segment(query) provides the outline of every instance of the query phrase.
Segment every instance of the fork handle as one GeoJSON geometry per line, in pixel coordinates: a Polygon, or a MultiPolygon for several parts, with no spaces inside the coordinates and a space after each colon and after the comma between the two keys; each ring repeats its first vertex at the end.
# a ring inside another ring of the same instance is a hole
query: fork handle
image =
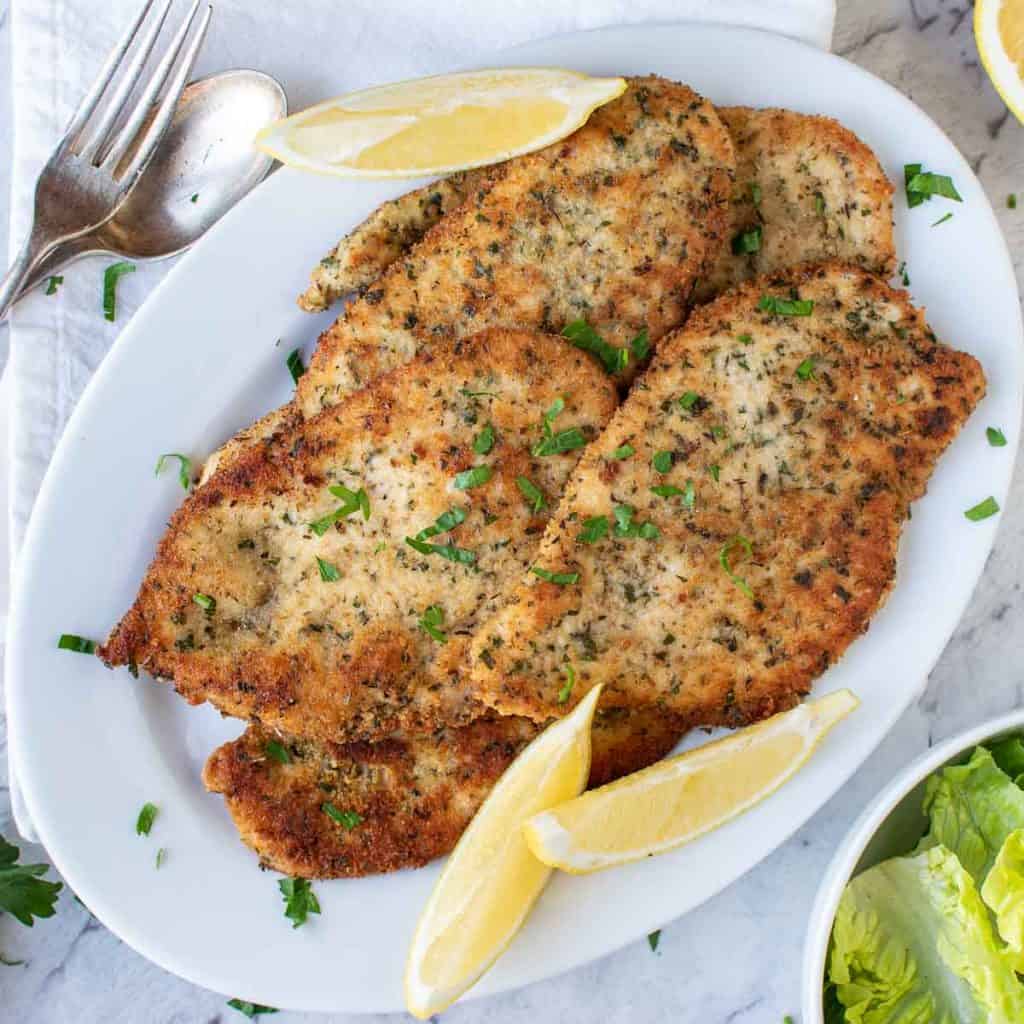
{"type": "Polygon", "coordinates": [[[0,284],[0,322],[4,319],[19,296],[23,286],[27,283],[36,269],[57,245],[53,241],[45,244],[33,230],[19,251],[0,284]]]}

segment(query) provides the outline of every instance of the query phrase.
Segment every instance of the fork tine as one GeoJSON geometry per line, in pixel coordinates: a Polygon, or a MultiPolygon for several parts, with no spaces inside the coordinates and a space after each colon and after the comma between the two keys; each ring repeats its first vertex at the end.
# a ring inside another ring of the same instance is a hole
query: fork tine
{"type": "MultiPolygon", "coordinates": [[[[170,78],[168,87],[151,122],[142,137],[120,180],[123,185],[129,185],[144,168],[172,120],[178,101],[187,81],[205,37],[212,13],[212,6],[207,3],[191,42],[182,54],[176,70],[170,78]]],[[[195,0],[190,17],[176,39],[171,51],[173,55],[165,71],[170,71],[173,58],[177,57],[201,0],[195,0]]],[[[149,108],[140,104],[143,120],[149,108]]],[[[166,73],[162,68],[158,77],[165,77],[166,73]]]]}
{"type": "Polygon", "coordinates": [[[61,144],[66,145],[73,142],[93,112],[100,98],[108,86],[129,47],[134,39],[142,23],[149,13],[155,0],[146,0],[139,14],[110,53],[101,70],[74,113],[67,126],[61,144]]]}
{"type": "Polygon", "coordinates": [[[202,0],[193,0],[188,15],[176,34],[140,96],[126,121],[110,145],[104,156],[102,165],[112,173],[128,151],[172,71],[190,29],[193,23],[202,0]]]}
{"type": "Polygon", "coordinates": [[[162,7],[154,18],[150,19],[135,51],[127,63],[112,94],[102,106],[97,123],[88,130],[88,138],[78,152],[82,159],[95,162],[98,155],[140,77],[174,0],[164,0],[162,7]]]}

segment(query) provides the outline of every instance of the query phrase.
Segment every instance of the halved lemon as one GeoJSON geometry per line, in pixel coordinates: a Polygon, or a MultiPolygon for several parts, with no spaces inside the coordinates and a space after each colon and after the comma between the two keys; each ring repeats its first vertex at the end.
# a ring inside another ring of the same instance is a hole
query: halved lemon
{"type": "Polygon", "coordinates": [[[593,78],[570,70],[522,68],[465,72],[406,81],[377,87],[331,99],[265,127],[255,138],[257,147],[288,165],[321,173],[349,177],[375,178],[437,175],[505,160],[558,141],[584,124],[594,109],[619,96],[627,87],[623,78],[593,78]]]}
{"type": "Polygon", "coordinates": [[[850,691],[842,690],[665,761],[531,817],[524,826],[524,836],[531,852],[546,864],[574,874],[588,873],[668,851],[708,832],[745,811],[773,792],[805,763],[826,733],[860,703],[850,691]]]}
{"type": "Polygon", "coordinates": [[[407,1009],[422,1020],[445,1009],[470,987],[493,964],[519,930],[548,879],[551,869],[534,858],[523,839],[521,826],[528,817],[580,794],[587,781],[591,756],[591,725],[600,687],[593,688],[571,714],[546,729],[511,764],[475,816],[450,857],[419,920],[406,964],[405,989],[407,1009]]]}
{"type": "Polygon", "coordinates": [[[1019,120],[1024,121],[1024,0],[977,0],[975,7],[974,30],[977,46],[984,66],[994,86],[1006,104],[1019,120]]]}

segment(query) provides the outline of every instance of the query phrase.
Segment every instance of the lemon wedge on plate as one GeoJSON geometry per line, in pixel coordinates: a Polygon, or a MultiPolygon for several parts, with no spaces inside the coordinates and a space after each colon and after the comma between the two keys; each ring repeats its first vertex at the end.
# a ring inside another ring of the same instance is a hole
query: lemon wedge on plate
{"type": "Polygon", "coordinates": [[[575,874],[588,873],[668,851],[712,830],[758,803],[786,781],[805,763],[826,733],[860,703],[849,690],[841,690],[648,768],[531,817],[524,826],[525,840],[536,857],[547,864],[575,874]]]}
{"type": "Polygon", "coordinates": [[[977,0],[974,17],[974,33],[982,62],[994,86],[1006,104],[1019,120],[1024,121],[1024,0],[977,0]]]}
{"type": "Polygon", "coordinates": [[[553,724],[530,743],[504,773],[453,851],[422,913],[410,948],[405,975],[405,993],[408,1010],[422,1020],[447,1008],[491,966],[519,930],[548,879],[551,869],[534,858],[523,839],[521,825],[528,817],[580,794],[589,776],[591,753],[591,725],[600,687],[593,688],[571,714],[553,724]]]}
{"type": "Polygon", "coordinates": [[[379,178],[437,175],[505,160],[562,139],[585,123],[593,110],[622,94],[627,85],[623,78],[595,78],[564,69],[522,68],[463,72],[384,85],[331,99],[265,127],[256,137],[256,146],[289,166],[344,177],[379,178]]]}

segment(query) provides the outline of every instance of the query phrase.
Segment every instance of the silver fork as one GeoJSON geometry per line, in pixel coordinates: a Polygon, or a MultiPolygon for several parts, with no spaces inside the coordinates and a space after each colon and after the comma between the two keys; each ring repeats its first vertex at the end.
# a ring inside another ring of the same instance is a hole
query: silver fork
{"type": "Polygon", "coordinates": [[[188,15],[178,29],[160,61],[145,80],[142,75],[174,0],[146,0],[141,12],[108,57],[98,77],[87,92],[40,175],[36,185],[33,220],[29,236],[0,284],[0,320],[5,316],[23,284],[41,262],[61,244],[91,232],[111,218],[129,194],[171,122],[179,98],[204,39],[212,11],[209,5],[200,13],[204,0],[193,0],[188,15]],[[137,86],[141,88],[134,103],[128,102],[137,86]]]}

